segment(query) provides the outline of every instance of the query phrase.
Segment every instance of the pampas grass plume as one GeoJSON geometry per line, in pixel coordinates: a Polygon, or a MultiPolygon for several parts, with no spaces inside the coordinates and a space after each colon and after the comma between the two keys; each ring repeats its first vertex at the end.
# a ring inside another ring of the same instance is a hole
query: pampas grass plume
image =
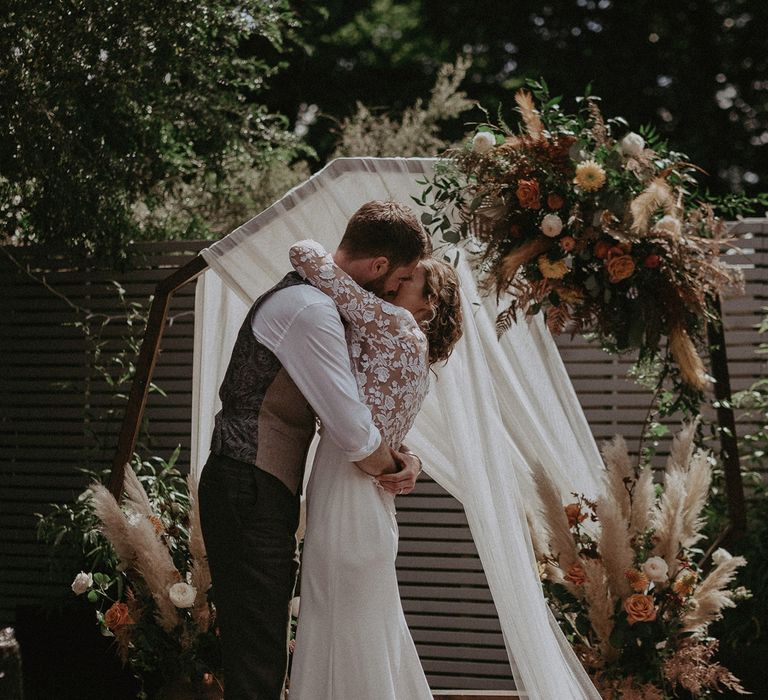
{"type": "Polygon", "coordinates": [[[496,274],[497,282],[497,288],[502,289],[514,278],[519,268],[548,250],[551,246],[551,240],[542,236],[538,236],[527,241],[514,249],[502,258],[497,268],[496,274]]]}
{"type": "Polygon", "coordinates": [[[703,363],[688,333],[682,326],[677,325],[672,327],[669,337],[669,349],[680,370],[683,380],[690,386],[702,392],[710,386],[703,363]]]}
{"type": "Polygon", "coordinates": [[[128,522],[119,505],[111,493],[103,484],[93,483],[90,487],[92,493],[90,503],[92,509],[101,522],[101,531],[111,544],[120,560],[120,570],[125,570],[131,567],[134,561],[136,552],[132,540],[128,522]]]}
{"type": "Polygon", "coordinates": [[[571,566],[579,561],[577,549],[571,532],[569,528],[568,521],[559,492],[544,470],[537,470],[536,487],[540,502],[544,525],[544,529],[548,532],[551,555],[557,559],[562,570],[567,571],[571,566]]]}
{"type": "Polygon", "coordinates": [[[735,605],[726,587],[731,583],[735,576],[738,568],[746,564],[746,560],[740,556],[735,556],[717,565],[694,591],[693,598],[696,604],[695,608],[686,613],[683,619],[684,631],[703,633],[709,624],[722,616],[722,610],[727,607],[734,607],[735,605]]]}
{"type": "Polygon", "coordinates": [[[596,512],[601,524],[600,534],[598,540],[598,549],[602,558],[609,586],[613,595],[623,597],[631,593],[631,589],[625,573],[633,564],[634,555],[630,542],[627,520],[622,513],[620,504],[609,494],[598,497],[596,512]]]}
{"type": "Polygon", "coordinates": [[[137,476],[129,464],[125,464],[124,483],[125,503],[139,514],[149,517],[154,515],[148,497],[137,476]]]}
{"type": "Polygon", "coordinates": [[[662,207],[666,213],[672,213],[674,209],[674,201],[670,187],[663,178],[655,178],[647,188],[630,203],[630,209],[633,219],[631,229],[636,233],[642,234],[648,231],[651,216],[662,207]]]}
{"type": "Polygon", "coordinates": [[[582,564],[585,572],[584,595],[588,608],[588,612],[591,625],[597,636],[604,657],[608,660],[616,653],[609,641],[614,626],[613,619],[613,601],[609,589],[605,569],[599,560],[591,559],[583,559],[582,564]]]}
{"type": "Polygon", "coordinates": [[[634,480],[634,475],[625,441],[622,436],[617,435],[611,440],[602,444],[602,453],[606,468],[604,479],[607,496],[614,499],[620,505],[621,513],[625,519],[629,519],[631,505],[627,479],[634,480]]]}
{"type": "Polygon", "coordinates": [[[544,129],[539,113],[535,106],[531,93],[529,91],[521,89],[516,92],[515,97],[515,101],[522,116],[527,132],[533,139],[538,140],[542,137],[544,129]]]}
{"type": "Polygon", "coordinates": [[[686,481],[686,492],[682,510],[681,545],[687,548],[692,546],[704,536],[700,532],[705,520],[700,516],[708,497],[712,474],[708,454],[703,450],[698,450],[691,459],[686,481]]]}

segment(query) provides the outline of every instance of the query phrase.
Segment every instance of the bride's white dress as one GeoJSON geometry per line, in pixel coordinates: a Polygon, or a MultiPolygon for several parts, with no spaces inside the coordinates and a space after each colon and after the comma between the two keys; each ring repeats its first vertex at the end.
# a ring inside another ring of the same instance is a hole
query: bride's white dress
{"type": "MultiPolygon", "coordinates": [[[[302,558],[301,605],[290,680],[290,700],[431,700],[432,696],[403,613],[395,571],[398,537],[393,496],[379,488],[373,479],[346,460],[332,441],[321,437],[307,490],[307,525],[302,558]]],[[[416,417],[429,385],[426,339],[410,313],[365,291],[340,269],[319,244],[305,240],[291,247],[291,261],[299,273],[334,299],[346,323],[351,356],[359,390],[387,444],[398,448],[416,417]]]]}

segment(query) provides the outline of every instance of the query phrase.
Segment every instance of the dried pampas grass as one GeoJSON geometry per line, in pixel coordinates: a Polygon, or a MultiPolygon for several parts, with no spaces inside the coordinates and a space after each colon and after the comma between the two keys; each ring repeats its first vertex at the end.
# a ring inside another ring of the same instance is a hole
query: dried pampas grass
{"type": "Polygon", "coordinates": [[[690,610],[683,616],[683,631],[690,632],[705,632],[708,625],[722,617],[722,609],[736,606],[727,587],[734,579],[738,568],[746,564],[746,559],[740,556],[734,556],[721,561],[698,586],[695,590],[692,599],[694,603],[690,610]]]}
{"type": "Polygon", "coordinates": [[[130,465],[126,463],[124,474],[124,485],[125,503],[138,513],[147,517],[151,517],[154,515],[147,495],[138,478],[130,465]]]}
{"type": "Polygon", "coordinates": [[[132,567],[135,561],[136,551],[132,539],[128,522],[119,505],[111,493],[103,484],[93,483],[90,488],[92,493],[90,503],[92,509],[101,522],[101,531],[111,544],[120,561],[119,570],[123,571],[132,567]]]}
{"type": "Polygon", "coordinates": [[[651,514],[655,501],[655,490],[653,480],[653,471],[650,465],[645,465],[641,470],[638,476],[633,489],[632,504],[632,508],[630,520],[630,531],[640,533],[650,527],[651,514]]]}
{"type": "Polygon", "coordinates": [[[524,265],[545,252],[551,247],[552,243],[551,239],[540,236],[530,240],[515,248],[502,258],[496,268],[496,288],[500,291],[506,289],[513,279],[520,267],[524,265]]]}
{"type": "Polygon", "coordinates": [[[655,178],[647,188],[630,203],[630,209],[633,220],[631,230],[638,235],[647,233],[651,216],[660,209],[664,210],[665,214],[673,214],[675,210],[675,203],[671,188],[663,178],[655,178]]]}
{"type": "Polygon", "coordinates": [[[625,597],[631,593],[631,589],[625,573],[628,569],[632,568],[634,555],[630,542],[630,534],[627,528],[627,518],[622,513],[620,504],[609,494],[598,498],[596,512],[601,524],[600,534],[598,540],[598,549],[601,555],[611,593],[614,597],[625,597]]]}
{"type": "Polygon", "coordinates": [[[586,579],[584,585],[584,597],[589,607],[589,619],[599,641],[603,658],[608,661],[614,658],[616,651],[609,641],[614,626],[613,617],[614,602],[610,592],[605,569],[599,561],[592,559],[585,559],[583,563],[586,579]]]}
{"type": "Polygon", "coordinates": [[[552,557],[557,560],[561,569],[567,572],[570,567],[579,562],[578,552],[572,535],[570,531],[567,517],[562,502],[561,496],[554,484],[542,469],[537,470],[536,488],[539,499],[544,524],[543,528],[549,535],[547,539],[552,557]]]}
{"type": "Polygon", "coordinates": [[[669,347],[672,355],[680,369],[681,374],[685,382],[690,386],[701,391],[710,387],[710,382],[708,378],[702,361],[687,331],[680,325],[676,325],[671,328],[669,339],[669,347]]]}
{"type": "Polygon", "coordinates": [[[544,128],[539,112],[536,108],[530,91],[520,89],[515,93],[515,101],[520,112],[528,134],[535,140],[539,140],[543,136],[544,128]]]}
{"type": "Polygon", "coordinates": [[[681,540],[682,546],[688,548],[697,543],[703,536],[700,531],[706,521],[700,515],[708,498],[712,475],[708,454],[703,450],[697,450],[691,459],[686,481],[687,489],[682,509],[681,540]]]}
{"type": "Polygon", "coordinates": [[[204,632],[211,622],[207,600],[207,595],[211,585],[211,576],[201,529],[197,483],[193,475],[188,475],[187,481],[190,504],[189,509],[189,548],[191,561],[190,566],[191,584],[197,591],[191,614],[195,622],[204,632]]]}
{"type": "Polygon", "coordinates": [[[617,435],[611,440],[603,443],[601,450],[606,469],[604,477],[604,482],[606,486],[606,494],[614,499],[620,506],[622,516],[628,520],[630,516],[631,502],[629,487],[634,479],[634,472],[630,460],[625,440],[622,436],[617,435]]]}

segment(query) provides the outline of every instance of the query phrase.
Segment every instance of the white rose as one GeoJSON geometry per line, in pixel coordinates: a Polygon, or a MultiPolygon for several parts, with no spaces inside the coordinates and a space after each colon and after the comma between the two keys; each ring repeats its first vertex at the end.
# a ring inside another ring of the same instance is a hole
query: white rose
{"type": "Polygon", "coordinates": [[[77,595],[81,595],[90,589],[93,583],[93,578],[91,573],[79,572],[71,585],[72,591],[77,595]]]}
{"type": "Polygon", "coordinates": [[[543,219],[540,227],[545,236],[551,237],[555,237],[559,235],[563,228],[563,223],[559,216],[555,214],[546,214],[543,219]]]}
{"type": "Polygon", "coordinates": [[[655,223],[654,230],[655,230],[667,233],[675,237],[679,237],[681,233],[681,223],[679,219],[670,215],[665,215],[655,223]]]}
{"type": "Polygon", "coordinates": [[[718,566],[732,559],[732,555],[726,550],[722,548],[719,548],[713,553],[712,558],[714,564],[718,566]]]}
{"type": "Polygon", "coordinates": [[[178,608],[191,608],[194,604],[197,592],[195,588],[187,583],[183,582],[179,582],[172,585],[169,589],[169,596],[172,603],[178,608]]]}
{"type": "Polygon", "coordinates": [[[639,156],[645,147],[645,142],[642,136],[633,132],[629,132],[620,142],[620,148],[623,153],[628,156],[639,156]]]}
{"type": "Polygon", "coordinates": [[[294,596],[291,601],[291,615],[295,617],[299,617],[300,605],[300,596],[294,596]]]}
{"type": "Polygon", "coordinates": [[[472,150],[477,153],[482,154],[487,152],[496,145],[496,141],[495,137],[492,133],[485,131],[476,133],[472,141],[472,150]]]}
{"type": "Polygon", "coordinates": [[[660,557],[655,556],[648,559],[642,566],[643,571],[651,581],[659,583],[665,582],[668,578],[668,565],[666,561],[660,557]]]}

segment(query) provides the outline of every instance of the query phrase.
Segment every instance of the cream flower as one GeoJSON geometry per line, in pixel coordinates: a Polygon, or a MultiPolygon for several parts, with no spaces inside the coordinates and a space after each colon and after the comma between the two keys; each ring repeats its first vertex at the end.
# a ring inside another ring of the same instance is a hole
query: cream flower
{"type": "Polygon", "coordinates": [[[654,226],[654,230],[665,233],[674,237],[679,237],[681,233],[682,227],[680,220],[672,215],[666,215],[659,219],[654,226]]]}
{"type": "Polygon", "coordinates": [[[645,146],[645,142],[642,136],[634,132],[630,132],[622,139],[619,145],[622,153],[627,156],[635,157],[641,154],[645,146]]]}
{"type": "Polygon", "coordinates": [[[295,617],[299,617],[300,605],[300,596],[294,596],[291,601],[291,615],[295,617]]]}
{"type": "Polygon", "coordinates": [[[169,596],[172,603],[178,608],[188,608],[193,607],[197,593],[196,588],[185,582],[178,582],[169,587],[169,596]]]}
{"type": "Polygon", "coordinates": [[[495,136],[490,132],[482,131],[477,133],[476,133],[472,140],[472,150],[479,154],[483,154],[487,152],[496,145],[496,141],[495,136]]]}
{"type": "Polygon", "coordinates": [[[81,595],[91,588],[93,581],[92,573],[79,572],[71,585],[72,591],[77,595],[81,595]]]}
{"type": "Polygon", "coordinates": [[[656,556],[649,558],[642,566],[643,571],[652,582],[662,583],[668,580],[668,565],[666,561],[660,557],[656,556]]]}
{"type": "Polygon", "coordinates": [[[576,175],[573,182],[579,187],[586,192],[590,192],[598,190],[605,184],[606,176],[604,169],[593,159],[589,159],[578,164],[576,170],[576,175]]]}
{"type": "Polygon", "coordinates": [[[544,216],[540,226],[542,233],[546,236],[551,238],[559,235],[563,228],[563,222],[559,216],[555,214],[548,214],[544,216]]]}
{"type": "Polygon", "coordinates": [[[718,548],[713,554],[712,557],[713,563],[718,566],[732,559],[732,555],[726,550],[722,548],[718,548]]]}

